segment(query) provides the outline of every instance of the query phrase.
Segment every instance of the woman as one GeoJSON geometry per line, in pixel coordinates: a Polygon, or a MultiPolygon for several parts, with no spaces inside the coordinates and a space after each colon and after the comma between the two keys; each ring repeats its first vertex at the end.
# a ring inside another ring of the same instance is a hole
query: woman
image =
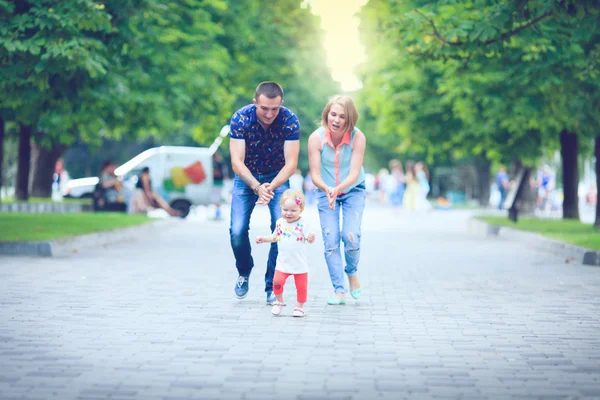
{"type": "Polygon", "coordinates": [[[130,205],[129,212],[134,214],[147,212],[151,208],[162,208],[169,213],[170,216],[180,216],[181,214],[179,211],[174,209],[152,189],[152,186],[150,178],[149,167],[144,167],[141,172],[136,185],[136,191],[130,205]]]}
{"type": "Polygon", "coordinates": [[[406,187],[403,198],[403,202],[404,208],[408,210],[413,211],[417,210],[420,188],[419,181],[416,173],[415,166],[415,162],[411,160],[406,162],[405,171],[405,177],[406,187]]]}
{"type": "Polygon", "coordinates": [[[415,174],[417,179],[419,183],[419,190],[418,209],[423,210],[429,210],[431,207],[430,203],[427,200],[427,196],[430,190],[429,179],[429,172],[427,166],[422,162],[417,162],[415,166],[415,174]]]}
{"type": "Polygon", "coordinates": [[[389,162],[390,171],[390,175],[388,184],[386,188],[388,191],[387,197],[389,198],[389,204],[395,207],[402,206],[402,202],[405,188],[405,180],[403,168],[401,162],[398,160],[394,159],[389,162]]]}
{"type": "Polygon", "coordinates": [[[355,104],[349,96],[338,96],[332,98],[324,108],[321,118],[321,127],[311,134],[308,141],[309,163],[313,183],[318,190],[316,195],[324,243],[325,257],[335,294],[327,300],[328,304],[335,305],[345,304],[346,289],[344,271],[348,276],[351,296],[356,299],[361,295],[360,283],[356,274],[360,255],[361,226],[366,196],[363,162],[366,143],[365,135],[356,126],[358,114],[355,104]],[[344,243],[345,269],[343,263],[340,247],[341,241],[344,243]],[[340,208],[343,216],[343,223],[340,230],[340,208]]]}
{"type": "Polygon", "coordinates": [[[102,165],[99,177],[99,182],[96,186],[94,194],[94,209],[98,211],[126,211],[126,204],[124,203],[123,188],[122,184],[115,174],[116,164],[110,160],[106,160],[102,165]]]}

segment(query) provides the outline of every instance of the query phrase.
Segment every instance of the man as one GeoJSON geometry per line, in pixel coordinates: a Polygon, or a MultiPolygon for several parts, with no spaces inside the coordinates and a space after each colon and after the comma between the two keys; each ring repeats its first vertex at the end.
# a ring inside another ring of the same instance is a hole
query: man
{"type": "Polygon", "coordinates": [[[538,186],[538,194],[537,203],[540,210],[550,211],[552,207],[551,201],[551,194],[554,188],[554,179],[549,165],[544,165],[541,173],[538,178],[537,182],[538,186]]]}
{"type": "Polygon", "coordinates": [[[509,185],[508,176],[505,167],[501,165],[496,175],[495,180],[496,185],[498,190],[500,194],[500,198],[498,206],[498,210],[502,210],[504,201],[505,201],[508,187],[509,185]]]}
{"type": "MultiPolygon", "coordinates": [[[[271,218],[271,230],[275,230],[275,221],[281,217],[280,198],[283,192],[289,188],[288,180],[297,167],[300,146],[299,141],[299,121],[291,111],[283,106],[283,88],[275,82],[263,82],[257,87],[253,103],[240,109],[232,116],[230,124],[230,151],[232,168],[235,174],[232,195],[230,231],[230,239],[239,275],[234,288],[236,298],[243,299],[247,294],[250,273],[254,265],[248,231],[252,212],[256,204],[268,205],[271,218]]],[[[272,292],[272,285],[278,251],[277,244],[271,243],[265,277],[265,290],[268,304],[272,304],[277,300],[272,292]]]]}

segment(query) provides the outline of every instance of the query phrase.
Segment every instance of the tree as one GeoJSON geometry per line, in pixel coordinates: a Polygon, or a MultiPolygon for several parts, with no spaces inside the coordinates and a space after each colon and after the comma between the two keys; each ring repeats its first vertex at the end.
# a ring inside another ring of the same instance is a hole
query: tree
{"type": "Polygon", "coordinates": [[[95,32],[111,30],[109,18],[99,6],[90,1],[80,1],[74,0],[61,2],[39,0],[35,1],[0,2],[0,58],[2,65],[0,72],[0,90],[7,95],[0,98],[0,110],[12,110],[19,125],[19,167],[17,177],[17,198],[27,200],[30,162],[31,138],[35,131],[40,120],[42,111],[53,108],[54,104],[63,102],[63,93],[75,90],[74,85],[78,76],[86,75],[92,77],[104,72],[108,61],[102,54],[103,43],[94,36],[95,32]]]}
{"type": "MultiPolygon", "coordinates": [[[[399,47],[398,38],[402,38],[401,50],[389,54],[401,54],[421,68],[438,64],[443,78],[437,88],[438,101],[447,103],[461,123],[461,133],[475,138],[476,142],[462,141],[470,151],[476,153],[483,147],[492,159],[499,154],[508,154],[530,165],[540,155],[543,147],[550,147],[557,143],[558,133],[564,130],[587,136],[599,117],[590,118],[597,96],[592,72],[595,58],[591,56],[597,48],[597,23],[598,7],[575,1],[559,1],[495,2],[481,0],[465,3],[450,1],[429,1],[397,2],[376,0],[368,3],[362,17],[378,22],[368,27],[366,34],[375,36],[375,47],[399,47]],[[586,95],[588,101],[572,101],[580,95],[582,86],[592,88],[586,95]]],[[[565,212],[577,206],[576,193],[565,197],[565,212]]],[[[575,185],[566,183],[564,187],[572,192],[575,185]]],[[[382,52],[386,64],[392,65],[392,61],[382,52]]],[[[566,169],[573,170],[577,166],[567,165],[566,169]]],[[[565,217],[572,216],[571,212],[566,212],[565,217]]]]}
{"type": "MultiPolygon", "coordinates": [[[[4,119],[1,114],[0,117],[0,193],[3,186],[3,177],[4,153],[4,149],[5,127],[5,123],[4,119]]],[[[2,198],[0,194],[0,203],[2,202],[2,198]]]]}

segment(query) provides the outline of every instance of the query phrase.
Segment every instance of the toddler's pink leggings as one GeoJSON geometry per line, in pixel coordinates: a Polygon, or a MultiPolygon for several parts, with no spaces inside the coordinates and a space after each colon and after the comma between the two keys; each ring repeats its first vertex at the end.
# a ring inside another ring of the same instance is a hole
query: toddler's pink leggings
{"type": "Polygon", "coordinates": [[[298,303],[305,303],[307,299],[307,293],[308,273],[296,274],[292,274],[283,272],[276,270],[274,275],[273,284],[273,293],[276,295],[281,295],[283,292],[284,286],[287,279],[290,275],[294,276],[295,283],[297,291],[297,299],[298,303]]]}

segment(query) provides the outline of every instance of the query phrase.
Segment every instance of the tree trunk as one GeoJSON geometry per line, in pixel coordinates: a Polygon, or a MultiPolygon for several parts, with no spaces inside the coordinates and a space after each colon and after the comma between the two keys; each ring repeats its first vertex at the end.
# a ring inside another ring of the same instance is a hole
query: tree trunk
{"type": "Polygon", "coordinates": [[[491,163],[485,155],[481,155],[476,162],[476,170],[478,186],[479,202],[480,206],[485,208],[489,207],[490,195],[491,163]]]}
{"type": "Polygon", "coordinates": [[[563,193],[564,197],[563,204],[563,219],[579,219],[578,200],[578,186],[579,182],[578,161],[578,139],[576,134],[563,130],[560,135],[563,181],[563,193]]]}
{"type": "Polygon", "coordinates": [[[595,145],[594,151],[595,159],[596,186],[596,209],[594,227],[600,228],[600,201],[598,194],[600,187],[600,136],[597,136],[594,141],[595,145]]]}
{"type": "Polygon", "coordinates": [[[52,193],[53,174],[54,174],[56,162],[61,155],[66,150],[66,146],[62,144],[54,145],[51,149],[47,149],[33,142],[32,149],[32,168],[33,166],[31,193],[32,197],[51,197],[52,193]]]}
{"type": "Polygon", "coordinates": [[[0,115],[0,203],[2,202],[1,191],[3,184],[3,164],[4,146],[5,128],[5,124],[4,120],[0,115]]]}
{"type": "Polygon", "coordinates": [[[516,186],[507,195],[507,200],[511,205],[508,211],[508,215],[509,219],[516,223],[518,220],[518,214],[522,212],[527,198],[526,194],[530,187],[529,180],[530,182],[530,174],[531,168],[522,165],[520,161],[516,161],[516,166],[515,183],[516,186]],[[514,196],[511,203],[509,200],[514,192],[514,196]]]}
{"type": "Polygon", "coordinates": [[[30,163],[31,157],[31,137],[33,128],[31,126],[20,124],[19,129],[18,158],[18,165],[16,181],[16,200],[27,201],[29,196],[28,188],[29,184],[30,163]]]}

